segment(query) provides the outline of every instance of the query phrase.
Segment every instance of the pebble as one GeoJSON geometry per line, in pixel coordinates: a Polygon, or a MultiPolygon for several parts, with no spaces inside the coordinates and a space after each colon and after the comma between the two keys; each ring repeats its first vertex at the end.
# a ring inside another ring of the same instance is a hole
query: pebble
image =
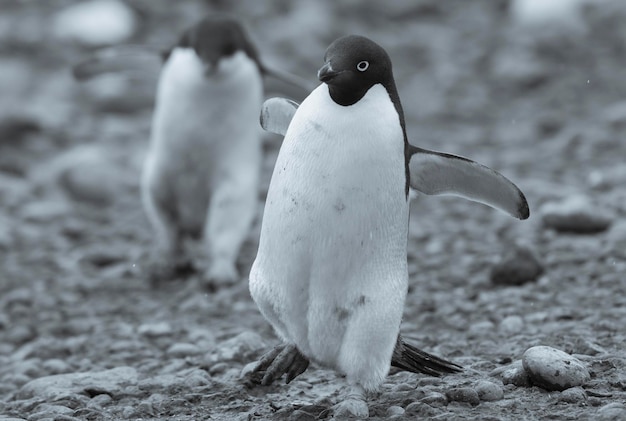
{"type": "Polygon", "coordinates": [[[230,339],[219,344],[211,354],[209,358],[212,362],[223,361],[230,361],[234,360],[247,363],[254,356],[267,346],[259,334],[251,331],[245,331],[230,339]]]}
{"type": "Polygon", "coordinates": [[[19,391],[17,395],[19,399],[28,399],[36,397],[48,400],[54,400],[60,397],[64,397],[71,393],[78,394],[84,394],[86,389],[96,389],[102,393],[113,395],[120,394],[127,386],[136,385],[138,376],[136,370],[131,367],[118,367],[109,370],[94,372],[71,373],[48,376],[35,379],[25,384],[19,391]]]}
{"type": "Polygon", "coordinates": [[[501,400],[504,396],[503,388],[499,385],[493,382],[485,380],[479,380],[474,384],[474,388],[476,391],[480,400],[485,401],[496,401],[501,400]]]}
{"type": "Polygon", "coordinates": [[[405,416],[410,418],[425,419],[436,416],[439,412],[439,410],[427,404],[420,402],[412,402],[405,407],[405,416]]]}
{"type": "Polygon", "coordinates": [[[559,401],[573,404],[585,402],[587,398],[587,395],[585,391],[582,387],[573,387],[562,391],[559,397],[559,401]]]}
{"type": "Polygon", "coordinates": [[[512,363],[506,368],[501,372],[501,378],[504,385],[511,384],[520,387],[530,387],[531,385],[530,379],[527,372],[524,370],[522,361],[519,360],[512,363]]]}
{"type": "Polygon", "coordinates": [[[460,387],[458,388],[454,388],[446,392],[446,396],[450,401],[454,401],[468,403],[474,406],[479,405],[480,401],[479,395],[475,389],[468,387],[460,387]]]}
{"type": "Polygon", "coordinates": [[[546,346],[536,346],[526,350],[522,357],[522,361],[524,369],[528,374],[532,383],[547,390],[557,390],[561,391],[572,387],[584,385],[590,378],[589,371],[583,363],[574,357],[560,350],[546,346]]]}
{"type": "Polygon", "coordinates": [[[601,421],[621,421],[626,419],[626,408],[623,403],[614,402],[609,404],[605,405],[598,409],[597,414],[596,420],[601,421]]]}
{"type": "Polygon", "coordinates": [[[138,388],[141,390],[148,390],[146,391],[174,388],[178,386],[182,383],[183,379],[175,374],[163,374],[141,380],[138,384],[138,388]]]}
{"type": "Polygon", "coordinates": [[[93,0],[73,4],[57,13],[54,17],[52,30],[55,36],[67,40],[75,41],[88,46],[99,46],[116,44],[125,41],[133,35],[136,29],[136,23],[133,11],[121,1],[113,0],[93,0]]]}
{"type": "Polygon", "coordinates": [[[108,205],[112,203],[122,183],[120,176],[121,172],[119,168],[114,164],[101,155],[96,157],[83,155],[80,159],[76,155],[76,161],[68,163],[68,167],[63,169],[59,176],[58,181],[60,185],[67,193],[74,200],[95,205],[102,206],[108,205]]]}
{"type": "Polygon", "coordinates": [[[431,406],[436,407],[445,407],[448,403],[448,399],[445,394],[438,392],[429,392],[424,398],[420,399],[420,402],[425,403],[431,406]]]}
{"type": "Polygon", "coordinates": [[[580,195],[574,195],[560,201],[547,202],[541,207],[539,212],[541,216],[543,224],[546,228],[554,229],[558,232],[563,232],[583,234],[592,234],[605,231],[613,221],[614,217],[605,210],[598,207],[592,204],[588,197],[580,195]]]}
{"type": "Polygon", "coordinates": [[[168,322],[162,321],[163,322],[148,323],[140,325],[138,329],[138,333],[150,337],[157,337],[164,336],[172,334],[173,330],[171,326],[168,322]]]}
{"type": "Polygon", "coordinates": [[[42,367],[48,374],[52,375],[57,374],[66,373],[71,370],[69,364],[62,360],[58,359],[50,359],[42,362],[42,367]]]}
{"type": "Polygon", "coordinates": [[[530,246],[522,244],[516,244],[506,251],[500,261],[492,267],[490,277],[492,283],[496,285],[501,285],[516,286],[535,281],[544,271],[544,266],[533,249],[530,246]]]}
{"type": "Polygon", "coordinates": [[[289,415],[288,420],[289,421],[314,421],[318,419],[316,416],[305,411],[301,410],[295,410],[289,415]]]}
{"type": "Polygon", "coordinates": [[[399,406],[395,405],[388,407],[386,411],[386,415],[387,417],[403,415],[405,413],[405,409],[399,406]]]}
{"type": "Polygon", "coordinates": [[[606,122],[614,128],[619,129],[626,128],[626,101],[620,101],[610,105],[606,108],[602,114],[606,122]]]}
{"type": "Polygon", "coordinates": [[[190,356],[194,356],[202,353],[202,350],[197,346],[193,344],[187,343],[175,343],[168,348],[166,352],[170,356],[176,358],[184,358],[190,356]]]}
{"type": "Polygon", "coordinates": [[[101,394],[99,394],[93,397],[89,402],[88,406],[95,407],[102,407],[107,405],[113,401],[111,400],[113,400],[111,396],[105,393],[101,394]]]}
{"type": "Polygon", "coordinates": [[[29,203],[23,206],[20,211],[22,218],[27,221],[39,223],[51,223],[69,214],[70,212],[70,207],[66,202],[57,200],[37,200],[29,203]]]}
{"type": "Polygon", "coordinates": [[[513,334],[521,332],[524,326],[524,321],[522,317],[515,315],[511,315],[504,318],[499,324],[499,330],[503,332],[513,334]]]}

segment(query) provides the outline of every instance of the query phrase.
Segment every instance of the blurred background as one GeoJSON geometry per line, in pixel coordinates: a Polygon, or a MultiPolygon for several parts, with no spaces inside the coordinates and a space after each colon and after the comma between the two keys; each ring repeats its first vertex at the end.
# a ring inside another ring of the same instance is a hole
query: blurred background
{"type": "MultiPolygon", "coordinates": [[[[391,56],[411,143],[426,148],[462,155],[501,171],[524,191],[531,207],[531,219],[522,223],[483,206],[456,198],[422,197],[412,205],[409,245],[411,283],[403,330],[421,344],[483,372],[517,359],[528,346],[542,343],[587,356],[596,373],[592,384],[606,393],[603,397],[583,396],[584,406],[550,408],[549,417],[567,413],[585,417],[601,406],[625,397],[624,278],[626,271],[626,71],[626,2],[619,0],[544,0],[244,1],[138,0],[50,1],[3,0],[0,25],[0,412],[35,420],[61,414],[78,419],[110,419],[211,414],[218,420],[242,416],[288,418],[293,398],[276,392],[271,399],[288,412],[267,409],[266,396],[251,396],[236,387],[237,371],[276,339],[248,297],[246,276],[257,249],[258,220],[240,257],[241,286],[209,295],[182,282],[154,290],[141,279],[142,259],[153,240],[139,200],[139,173],[148,143],[158,68],[144,74],[102,76],[82,83],[73,79],[71,67],[101,47],[135,43],[164,49],[176,43],[182,31],[213,11],[229,12],[241,18],[266,63],[314,82],[326,48],[339,35],[364,34],[384,47],[391,56]],[[132,366],[126,382],[134,386],[133,393],[109,378],[95,381],[104,392],[89,396],[78,377],[71,379],[76,388],[61,397],[23,385],[48,375],[98,372],[132,366]]],[[[310,386],[334,378],[321,370],[290,389],[302,399],[314,400],[325,394],[310,386]]],[[[264,197],[281,139],[264,135],[265,162],[260,197],[264,197]]],[[[510,397],[531,411],[557,398],[509,389],[510,397]]],[[[301,102],[302,94],[268,80],[265,96],[289,96],[301,102]]],[[[501,404],[484,409],[493,416],[526,413],[516,406],[501,404]]],[[[436,410],[434,415],[460,416],[470,409],[449,405],[436,410]]],[[[373,408],[397,405],[407,397],[379,397],[373,408]]]]}

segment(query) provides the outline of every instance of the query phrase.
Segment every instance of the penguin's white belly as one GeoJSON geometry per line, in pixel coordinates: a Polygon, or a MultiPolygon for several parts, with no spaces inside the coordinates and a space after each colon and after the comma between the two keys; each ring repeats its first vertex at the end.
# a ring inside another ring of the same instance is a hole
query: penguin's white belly
{"type": "Polygon", "coordinates": [[[183,228],[192,231],[200,230],[204,223],[211,191],[226,178],[238,177],[237,172],[257,171],[260,164],[261,152],[258,115],[262,97],[262,81],[257,65],[240,51],[230,58],[222,59],[216,73],[205,77],[205,67],[193,50],[176,48],[165,64],[160,77],[152,129],[151,143],[144,167],[144,181],[158,199],[169,204],[183,228]]]}
{"type": "Polygon", "coordinates": [[[357,103],[346,108],[332,102],[326,85],[320,85],[300,106],[287,131],[272,177],[265,208],[258,254],[250,275],[251,294],[266,317],[284,339],[295,344],[308,358],[346,372],[352,364],[345,359],[357,358],[349,348],[355,336],[368,335],[370,330],[359,321],[367,320],[372,332],[384,332],[383,344],[372,343],[372,347],[382,349],[383,359],[387,358],[387,369],[399,327],[407,288],[406,244],[407,240],[408,206],[405,191],[404,141],[397,113],[385,89],[377,84],[357,103]]]}

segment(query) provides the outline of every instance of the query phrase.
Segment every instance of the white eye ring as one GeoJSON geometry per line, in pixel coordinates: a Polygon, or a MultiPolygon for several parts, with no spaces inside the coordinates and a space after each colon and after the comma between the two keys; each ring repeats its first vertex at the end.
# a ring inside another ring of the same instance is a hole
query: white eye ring
{"type": "Polygon", "coordinates": [[[356,66],[358,70],[362,72],[366,71],[369,67],[369,62],[367,61],[360,61],[356,66]]]}

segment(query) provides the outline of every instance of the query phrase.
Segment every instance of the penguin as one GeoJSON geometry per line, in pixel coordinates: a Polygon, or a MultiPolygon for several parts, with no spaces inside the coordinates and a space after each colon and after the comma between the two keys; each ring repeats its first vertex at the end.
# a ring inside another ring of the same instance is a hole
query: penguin
{"type": "Polygon", "coordinates": [[[258,115],[263,99],[263,69],[256,50],[238,21],[228,16],[217,15],[207,17],[183,33],[178,43],[165,56],[157,87],[156,102],[152,123],[150,144],[141,176],[141,192],[144,209],[156,235],[156,249],[149,275],[154,280],[173,278],[178,270],[189,264],[184,245],[185,238],[201,239],[208,262],[201,277],[203,283],[212,288],[234,284],[239,278],[236,262],[240,248],[246,238],[256,211],[262,154],[258,115]]]}
{"type": "Polygon", "coordinates": [[[369,416],[366,394],[379,388],[392,366],[412,372],[436,376],[461,371],[461,366],[421,350],[405,341],[399,332],[408,286],[407,252],[410,190],[428,195],[453,194],[490,205],[520,219],[529,218],[529,208],[523,193],[501,174],[466,158],[419,148],[408,142],[403,110],[393,76],[391,59],[383,48],[366,37],[351,35],[336,39],[326,50],[323,65],[316,74],[321,83],[300,105],[281,99],[268,100],[260,117],[264,128],[285,135],[273,172],[266,200],[257,255],[250,272],[249,285],[251,296],[266,319],[284,343],[263,356],[248,375],[266,386],[286,373],[287,383],[306,370],[311,361],[345,375],[348,386],[347,394],[333,407],[335,415],[369,416]]]}
{"type": "MultiPolygon", "coordinates": [[[[239,279],[236,263],[239,251],[248,234],[257,210],[262,151],[261,130],[258,125],[258,115],[263,99],[263,84],[265,76],[270,76],[309,93],[309,84],[301,78],[268,66],[261,61],[257,50],[239,21],[230,15],[215,14],[207,17],[185,31],[174,46],[160,54],[163,61],[158,80],[149,149],[144,163],[140,184],[143,207],[155,234],[155,249],[147,266],[147,277],[154,282],[171,279],[200,269],[202,283],[210,289],[232,284],[239,279]],[[193,259],[185,246],[187,238],[201,240],[200,258],[193,259]]],[[[79,80],[86,80],[103,73],[152,74],[159,49],[127,44],[106,49],[73,67],[74,76],[79,80]]]]}

